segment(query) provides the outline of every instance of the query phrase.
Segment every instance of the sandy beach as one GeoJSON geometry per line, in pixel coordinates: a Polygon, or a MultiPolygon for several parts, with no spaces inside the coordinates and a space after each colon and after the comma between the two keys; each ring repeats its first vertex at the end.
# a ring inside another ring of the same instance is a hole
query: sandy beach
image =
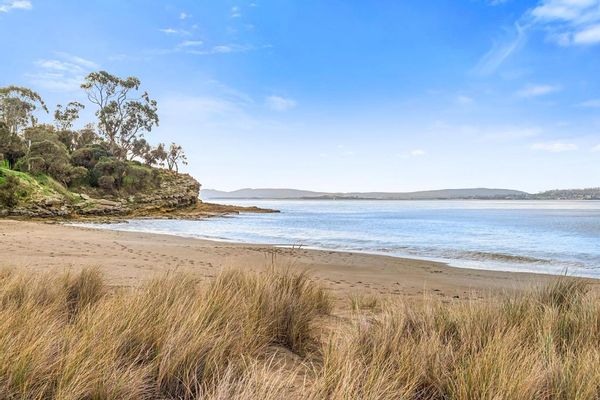
{"type": "Polygon", "coordinates": [[[234,267],[255,269],[267,267],[274,262],[278,265],[308,271],[341,299],[355,291],[386,295],[399,295],[412,300],[426,295],[451,301],[481,298],[491,294],[526,288],[554,279],[548,275],[455,268],[441,263],[411,259],[356,253],[301,249],[278,248],[266,245],[252,245],[211,241],[165,235],[97,230],[88,228],[45,223],[2,220],[0,224],[0,266],[36,270],[78,269],[93,266],[99,267],[112,286],[136,286],[145,280],[168,271],[190,271],[202,278],[210,278],[223,268],[234,267]]]}

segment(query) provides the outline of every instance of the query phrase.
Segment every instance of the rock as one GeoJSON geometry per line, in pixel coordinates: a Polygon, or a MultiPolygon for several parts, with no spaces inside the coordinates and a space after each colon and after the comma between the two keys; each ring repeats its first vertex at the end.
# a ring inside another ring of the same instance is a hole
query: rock
{"type": "Polygon", "coordinates": [[[160,182],[159,186],[136,194],[121,198],[117,197],[111,200],[103,198],[95,199],[88,195],[82,193],[78,194],[82,201],[71,202],[67,197],[60,197],[56,194],[45,197],[41,196],[26,204],[22,204],[12,209],[0,209],[0,218],[9,216],[43,218],[82,216],[124,216],[131,215],[140,216],[167,213],[195,206],[199,201],[200,184],[189,175],[160,170],[160,182]]]}

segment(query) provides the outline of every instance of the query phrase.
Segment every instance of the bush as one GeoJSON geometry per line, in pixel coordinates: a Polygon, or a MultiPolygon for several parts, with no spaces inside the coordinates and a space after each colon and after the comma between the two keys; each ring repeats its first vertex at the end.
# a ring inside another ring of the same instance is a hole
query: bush
{"type": "Polygon", "coordinates": [[[88,182],[88,171],[85,167],[79,166],[72,168],[70,178],[71,186],[81,185],[89,183],[88,182]]]}
{"type": "Polygon", "coordinates": [[[32,143],[27,157],[19,161],[19,168],[24,172],[29,172],[33,174],[47,174],[59,181],[63,183],[69,183],[71,171],[72,168],[68,151],[62,143],[48,139],[32,143]]]}
{"type": "Polygon", "coordinates": [[[84,167],[89,170],[93,169],[99,160],[110,156],[110,152],[106,148],[101,145],[92,145],[87,147],[86,147],[75,150],[71,155],[71,163],[75,166],[80,166],[84,167]]]}
{"type": "Polygon", "coordinates": [[[0,205],[1,205],[7,208],[14,208],[18,203],[18,197],[19,179],[12,175],[8,175],[0,186],[0,205]]]}
{"type": "Polygon", "coordinates": [[[115,188],[115,179],[114,177],[109,175],[104,175],[106,176],[101,176],[98,180],[98,186],[102,189],[108,191],[113,191],[115,188]]]}
{"type": "Polygon", "coordinates": [[[97,162],[91,172],[89,181],[92,185],[96,184],[99,187],[105,190],[123,190],[129,193],[133,193],[155,186],[159,183],[158,175],[153,170],[134,161],[124,161],[113,158],[104,157],[97,162]],[[113,177],[111,180],[104,177],[113,177]]]}

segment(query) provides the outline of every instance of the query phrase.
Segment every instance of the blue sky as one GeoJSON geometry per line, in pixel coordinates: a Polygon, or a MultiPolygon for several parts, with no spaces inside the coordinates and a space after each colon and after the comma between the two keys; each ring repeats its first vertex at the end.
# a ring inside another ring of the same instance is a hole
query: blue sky
{"type": "Polygon", "coordinates": [[[600,0],[512,0],[356,1],[282,0],[160,1],[0,0],[0,85],[19,84],[38,90],[50,105],[84,99],[78,85],[87,72],[101,68],[122,76],[136,75],[159,104],[161,126],[146,137],[150,142],[176,141],[186,148],[190,162],[186,169],[208,188],[287,187],[329,191],[402,191],[456,187],[503,187],[534,191],[556,188],[600,186],[600,0]]]}

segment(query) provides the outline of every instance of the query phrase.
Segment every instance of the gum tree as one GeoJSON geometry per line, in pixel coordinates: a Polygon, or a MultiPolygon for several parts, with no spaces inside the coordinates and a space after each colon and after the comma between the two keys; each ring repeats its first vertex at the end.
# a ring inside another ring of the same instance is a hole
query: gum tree
{"type": "Polygon", "coordinates": [[[44,102],[39,94],[32,90],[27,88],[16,86],[9,86],[0,88],[0,122],[3,122],[11,134],[16,134],[24,127],[31,125],[32,126],[37,123],[37,119],[34,114],[36,110],[41,109],[47,113],[48,110],[44,102]]]}
{"type": "Polygon", "coordinates": [[[141,139],[146,132],[150,132],[154,126],[159,124],[156,101],[150,98],[146,91],[138,95],[141,82],[137,77],[120,78],[104,71],[90,73],[81,86],[86,92],[89,101],[97,106],[98,128],[102,136],[106,139],[113,154],[124,161],[130,155],[137,140],[141,139]]]}

